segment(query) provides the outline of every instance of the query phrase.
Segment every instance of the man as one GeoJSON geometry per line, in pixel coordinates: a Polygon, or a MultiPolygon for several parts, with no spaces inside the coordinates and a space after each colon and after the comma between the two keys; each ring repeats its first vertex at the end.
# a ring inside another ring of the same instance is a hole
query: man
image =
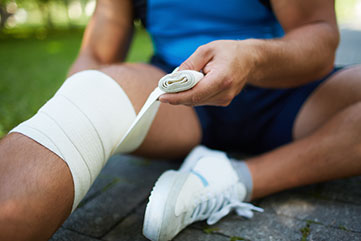
{"type": "MultiPolygon", "coordinates": [[[[93,68],[100,71],[75,74],[67,80],[57,96],[32,120],[4,138],[0,144],[0,240],[44,240],[50,237],[67,217],[101,168],[98,159],[103,161],[111,154],[120,135],[111,133],[114,128],[121,133],[134,120],[121,121],[138,111],[161,77],[172,68],[180,64],[180,69],[202,70],[205,76],[193,89],[182,93],[162,95],[159,99],[162,104],[144,141],[134,153],[138,155],[169,158],[186,156],[192,148],[201,143],[213,148],[243,151],[259,154],[243,162],[230,161],[223,153],[203,149],[187,159],[187,165],[178,172],[167,173],[161,177],[182,183],[175,189],[169,186],[163,193],[156,185],[146,212],[145,235],[155,240],[170,239],[184,226],[200,217],[214,222],[221,217],[214,207],[190,205],[187,201],[200,199],[183,187],[196,183],[196,177],[205,183],[217,185],[216,180],[230,180],[222,187],[237,186],[237,209],[245,198],[254,199],[292,187],[360,174],[361,170],[361,120],[361,68],[357,66],[343,70],[333,69],[334,56],[339,40],[333,1],[324,0],[310,1],[273,0],[262,4],[256,1],[232,1],[220,6],[218,1],[199,2],[152,0],[147,3],[146,25],[155,43],[155,56],[150,64],[129,64],[123,63],[131,38],[134,9],[142,9],[140,2],[107,0],[99,0],[94,14],[87,27],[79,55],[71,70],[71,74],[93,68]],[[175,218],[160,217],[154,227],[146,223],[158,213],[151,208],[161,205],[163,200],[171,210],[163,214],[193,215],[185,224],[175,218]],[[74,157],[85,159],[84,169],[90,169],[88,174],[78,173],[74,157]],[[191,199],[156,200],[160,193],[168,197],[174,194],[191,199]],[[221,175],[212,180],[202,180],[213,177],[214,167],[220,168],[221,175]],[[163,225],[171,220],[168,231],[163,225]],[[104,81],[104,88],[98,84],[99,79],[104,81]],[[109,76],[120,85],[115,86],[109,76]],[[209,169],[212,175],[203,171],[209,169]]],[[[249,216],[249,210],[240,210],[240,214],[249,216]]],[[[217,190],[216,195],[222,194],[224,190],[217,190]]],[[[202,191],[202,187],[197,186],[196,191],[202,191]]],[[[227,204],[222,202],[220,208],[227,204]]]]}

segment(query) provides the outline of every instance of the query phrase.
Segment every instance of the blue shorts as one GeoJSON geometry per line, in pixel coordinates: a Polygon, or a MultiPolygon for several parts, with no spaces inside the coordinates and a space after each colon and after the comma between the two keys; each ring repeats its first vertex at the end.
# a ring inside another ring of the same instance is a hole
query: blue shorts
{"type": "MultiPolygon", "coordinates": [[[[274,89],[261,88],[250,85],[246,85],[239,95],[235,97],[229,106],[225,107],[206,106],[194,107],[201,123],[203,135],[202,138],[202,144],[212,148],[230,151],[235,151],[252,154],[259,154],[273,149],[290,142],[293,140],[292,132],[295,119],[299,111],[303,104],[309,96],[319,85],[333,74],[343,68],[337,67],[327,75],[321,79],[296,88],[274,89]]],[[[160,58],[153,56],[150,63],[168,73],[173,70],[176,66],[169,66],[160,58]]]]}

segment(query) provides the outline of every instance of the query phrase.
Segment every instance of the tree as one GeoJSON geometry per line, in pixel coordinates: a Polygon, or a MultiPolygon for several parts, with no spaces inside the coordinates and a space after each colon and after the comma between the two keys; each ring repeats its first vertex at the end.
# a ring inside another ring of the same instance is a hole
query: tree
{"type": "Polygon", "coordinates": [[[15,13],[8,12],[7,10],[7,6],[6,8],[7,4],[11,1],[9,0],[1,0],[0,3],[0,30],[3,29],[9,17],[13,15],[15,13]]]}
{"type": "Polygon", "coordinates": [[[38,4],[39,7],[42,13],[42,17],[45,24],[46,23],[47,28],[49,29],[53,29],[54,27],[53,20],[52,22],[51,12],[49,8],[50,3],[56,0],[37,0],[38,4]]]}

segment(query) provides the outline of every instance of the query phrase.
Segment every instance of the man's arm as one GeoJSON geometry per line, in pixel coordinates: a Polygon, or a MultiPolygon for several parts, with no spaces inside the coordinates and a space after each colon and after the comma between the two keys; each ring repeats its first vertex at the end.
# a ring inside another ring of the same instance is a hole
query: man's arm
{"type": "Polygon", "coordinates": [[[80,51],[78,57],[71,68],[69,75],[87,69],[96,69],[103,65],[124,61],[129,47],[133,29],[132,19],[133,20],[132,2],[129,0],[120,1],[116,0],[99,0],[94,13],[85,31],[80,51]]]}
{"type": "Polygon", "coordinates": [[[276,88],[282,88],[299,86],[317,79],[323,76],[331,70],[334,62],[335,53],[339,40],[339,36],[334,9],[334,1],[324,0],[307,1],[303,0],[272,0],[272,5],[275,13],[286,33],[284,37],[270,40],[252,39],[238,41],[222,40],[209,43],[200,47],[181,65],[180,69],[202,70],[206,75],[195,88],[189,91],[175,94],[168,94],[160,97],[160,101],[174,104],[197,105],[216,105],[227,106],[238,93],[242,90],[243,86],[247,83],[263,87],[276,88]]]}
{"type": "Polygon", "coordinates": [[[261,40],[255,44],[260,54],[258,65],[262,70],[257,72],[254,77],[250,79],[249,83],[264,87],[295,87],[312,81],[321,78],[332,70],[334,64],[335,52],[339,42],[339,35],[334,8],[334,1],[326,0],[308,1],[300,0],[296,1],[280,0],[272,0],[273,10],[286,33],[283,38],[270,40],[261,40]]]}

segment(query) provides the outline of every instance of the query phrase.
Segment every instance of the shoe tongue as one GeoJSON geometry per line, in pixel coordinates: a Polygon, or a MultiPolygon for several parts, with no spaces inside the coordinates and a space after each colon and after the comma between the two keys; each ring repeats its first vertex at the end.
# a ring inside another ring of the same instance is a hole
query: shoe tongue
{"type": "Polygon", "coordinates": [[[238,177],[232,166],[230,162],[226,157],[222,158],[218,157],[205,157],[199,160],[197,164],[193,167],[193,172],[196,173],[207,181],[209,185],[211,185],[217,188],[223,188],[233,184],[238,181],[238,177]]]}

